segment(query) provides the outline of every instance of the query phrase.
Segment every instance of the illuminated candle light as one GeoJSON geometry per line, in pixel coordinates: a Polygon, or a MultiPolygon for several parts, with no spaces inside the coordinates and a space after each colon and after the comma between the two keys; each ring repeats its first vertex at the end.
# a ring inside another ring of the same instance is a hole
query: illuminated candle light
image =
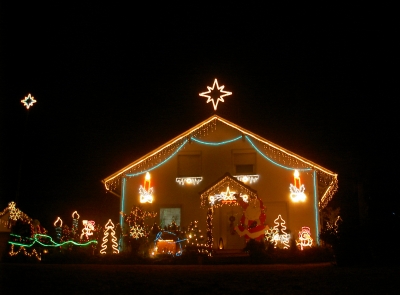
{"type": "Polygon", "coordinates": [[[72,214],[72,219],[73,217],[72,224],[72,232],[74,236],[77,233],[78,229],[78,224],[80,216],[77,212],[78,211],[74,211],[72,214]]]}
{"type": "Polygon", "coordinates": [[[296,186],[299,190],[300,189],[301,183],[300,176],[298,175],[300,175],[298,170],[295,170],[294,173],[294,182],[295,188],[296,186]]]}
{"type": "Polygon", "coordinates": [[[148,191],[150,187],[150,176],[149,172],[147,172],[145,177],[144,186],[145,190],[148,191]]]}
{"type": "Polygon", "coordinates": [[[140,199],[140,203],[147,203],[145,202],[151,203],[153,202],[153,198],[152,193],[153,193],[153,189],[154,188],[150,187],[150,174],[148,171],[145,176],[144,185],[139,187],[140,199]]]}
{"type": "Polygon", "coordinates": [[[54,223],[56,233],[56,237],[59,242],[61,240],[62,232],[62,220],[59,216],[56,221],[54,223]]]}
{"type": "Polygon", "coordinates": [[[293,202],[303,202],[306,200],[306,196],[304,192],[305,191],[305,187],[304,184],[301,184],[300,175],[299,171],[295,169],[294,174],[294,184],[290,184],[290,186],[289,188],[291,193],[290,196],[293,202]]]}

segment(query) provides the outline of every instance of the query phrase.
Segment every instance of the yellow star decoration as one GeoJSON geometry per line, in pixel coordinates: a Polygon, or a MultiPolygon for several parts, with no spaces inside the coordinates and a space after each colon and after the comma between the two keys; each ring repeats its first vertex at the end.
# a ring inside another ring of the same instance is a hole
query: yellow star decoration
{"type": "Polygon", "coordinates": [[[219,87],[218,82],[216,78],[212,87],[208,86],[207,87],[208,90],[209,91],[200,93],[199,95],[208,99],[207,102],[208,104],[211,100],[212,101],[214,108],[214,110],[217,110],[217,106],[219,101],[224,102],[224,97],[227,96],[232,95],[232,92],[226,91],[224,91],[224,85],[220,86],[219,87]],[[221,94],[217,99],[215,103],[213,96],[212,98],[211,93],[212,90],[213,92],[216,85],[216,88],[221,94]]]}
{"type": "Polygon", "coordinates": [[[28,110],[33,104],[37,102],[31,94],[29,93],[27,97],[26,97],[22,100],[21,101],[28,110]]]}
{"type": "Polygon", "coordinates": [[[228,185],[226,192],[221,192],[221,194],[223,197],[223,201],[236,201],[235,197],[234,196],[235,192],[231,192],[229,187],[228,185]]]}

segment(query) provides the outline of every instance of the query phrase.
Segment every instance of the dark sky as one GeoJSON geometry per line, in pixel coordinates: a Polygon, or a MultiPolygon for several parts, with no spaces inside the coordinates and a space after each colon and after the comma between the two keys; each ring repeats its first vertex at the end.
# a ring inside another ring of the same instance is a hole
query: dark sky
{"type": "Polygon", "coordinates": [[[1,4],[1,57],[0,210],[14,199],[21,210],[46,225],[53,222],[59,216],[68,220],[74,209],[90,220],[117,219],[119,199],[105,192],[102,179],[212,115],[213,107],[197,94],[207,90],[215,78],[234,94],[218,106],[217,114],[339,174],[339,191],[336,204],[345,208],[348,199],[355,205],[354,188],[361,183],[366,197],[381,207],[382,214],[398,214],[397,169],[399,162],[397,89],[393,86],[398,83],[398,23],[388,15],[391,7],[302,7],[291,9],[261,6],[223,7],[186,6],[182,7],[134,7],[130,4],[81,4],[75,7],[56,2],[49,4],[1,4]],[[28,112],[20,102],[30,92],[38,102],[28,112]]]}

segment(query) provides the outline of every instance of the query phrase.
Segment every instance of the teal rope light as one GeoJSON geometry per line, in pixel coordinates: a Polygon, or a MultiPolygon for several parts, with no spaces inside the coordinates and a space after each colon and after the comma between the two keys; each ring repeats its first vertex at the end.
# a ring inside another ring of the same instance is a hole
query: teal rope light
{"type": "Polygon", "coordinates": [[[317,245],[321,244],[320,243],[319,234],[319,214],[318,205],[317,190],[316,177],[317,177],[315,169],[313,175],[314,193],[314,201],[315,219],[316,227],[317,245]]]}
{"type": "Polygon", "coordinates": [[[238,137],[233,139],[221,142],[208,142],[202,141],[193,137],[191,137],[191,141],[192,140],[198,143],[209,145],[214,145],[214,146],[230,143],[242,138],[242,136],[238,136],[238,137]]]}
{"type": "MultiPolygon", "coordinates": [[[[288,170],[310,171],[313,168],[294,168],[282,165],[274,161],[262,153],[254,144],[247,135],[245,137],[246,139],[260,155],[275,165],[288,170]]],[[[188,141],[189,140],[185,140],[179,148],[172,154],[166,159],[160,163],[149,169],[144,171],[132,174],[126,174],[127,177],[133,177],[144,174],[157,168],[165,163],[171,159],[175,154],[179,152],[182,148],[188,141]]],[[[193,137],[189,138],[192,140],[196,142],[201,144],[217,146],[217,145],[221,145],[233,142],[238,140],[242,138],[242,136],[239,136],[233,139],[220,142],[208,142],[202,141],[193,137]]]]}
{"type": "MultiPolygon", "coordinates": [[[[12,241],[8,241],[8,243],[13,245],[27,247],[31,247],[36,243],[37,243],[45,247],[59,247],[68,244],[73,244],[77,246],[86,246],[93,243],[95,244],[99,243],[95,240],[91,240],[86,243],[78,243],[74,241],[68,241],[61,243],[57,243],[53,241],[52,237],[42,234],[35,234],[33,239],[29,238],[34,241],[30,244],[25,244],[12,241]],[[48,238],[52,244],[45,244],[38,240],[37,238],[38,236],[48,238]]],[[[16,235],[12,235],[14,236],[21,237],[17,235],[16,235]]]]}
{"type": "MultiPolygon", "coordinates": [[[[122,196],[121,208],[121,212],[124,212],[125,197],[126,185],[126,179],[124,176],[122,179],[122,192],[121,196],[122,196]]],[[[123,217],[121,213],[120,215],[120,224],[122,228],[123,226],[123,217]]]]}
{"type": "Polygon", "coordinates": [[[132,174],[126,174],[127,177],[134,177],[148,172],[153,170],[157,168],[168,161],[169,160],[188,142],[187,138],[178,149],[166,159],[160,163],[149,169],[144,171],[132,174]]]}
{"type": "Polygon", "coordinates": [[[312,170],[312,168],[294,168],[282,165],[274,161],[262,153],[254,144],[247,135],[245,137],[257,152],[266,159],[277,166],[278,166],[285,169],[290,170],[308,171],[312,170]]]}

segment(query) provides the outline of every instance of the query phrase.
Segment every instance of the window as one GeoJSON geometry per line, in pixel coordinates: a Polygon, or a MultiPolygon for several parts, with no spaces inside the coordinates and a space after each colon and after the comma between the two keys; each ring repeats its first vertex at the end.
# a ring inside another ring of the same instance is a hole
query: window
{"type": "Polygon", "coordinates": [[[244,175],[249,174],[253,174],[254,172],[254,168],[252,164],[247,164],[249,165],[236,165],[236,174],[244,175]]]}
{"type": "Polygon", "coordinates": [[[201,176],[202,172],[202,168],[201,161],[202,160],[200,152],[190,152],[192,153],[179,154],[178,157],[178,173],[177,173],[179,177],[194,177],[201,176]]]}
{"type": "Polygon", "coordinates": [[[181,216],[181,208],[160,208],[160,224],[161,228],[168,227],[168,225],[172,223],[172,221],[176,221],[174,222],[179,226],[180,226],[181,216]]]}
{"type": "Polygon", "coordinates": [[[240,175],[249,175],[254,174],[256,173],[255,169],[256,161],[256,155],[254,152],[238,151],[233,151],[233,162],[235,170],[235,174],[240,175]]]}

